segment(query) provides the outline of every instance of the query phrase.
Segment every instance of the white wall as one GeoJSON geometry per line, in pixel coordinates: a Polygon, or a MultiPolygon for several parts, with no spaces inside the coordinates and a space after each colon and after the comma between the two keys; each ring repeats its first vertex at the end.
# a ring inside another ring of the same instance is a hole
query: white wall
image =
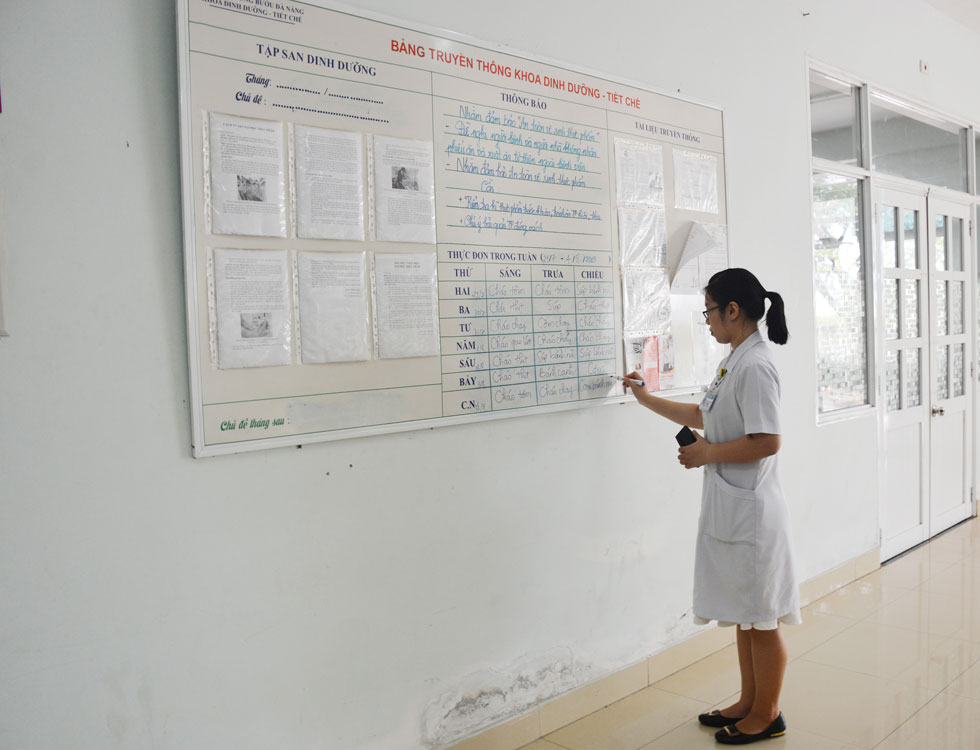
{"type": "MultiPolygon", "coordinates": [[[[0,340],[0,745],[13,749],[414,748],[445,743],[645,657],[693,634],[689,609],[699,476],[675,465],[672,427],[631,404],[204,460],[190,459],[178,179],[175,19],[167,0],[0,3],[0,241],[8,255],[8,338],[0,340]]],[[[815,427],[805,58],[806,54],[980,123],[978,38],[916,0],[629,2],[608,3],[499,1],[493,8],[447,0],[369,1],[364,6],[510,45],[714,103],[725,107],[733,257],[786,297],[792,342],[778,353],[784,389],[784,483],[792,510],[801,575],[810,578],[876,546],[878,525],[874,418],[815,427]],[[919,57],[933,66],[928,78],[917,73],[919,57]]]]}

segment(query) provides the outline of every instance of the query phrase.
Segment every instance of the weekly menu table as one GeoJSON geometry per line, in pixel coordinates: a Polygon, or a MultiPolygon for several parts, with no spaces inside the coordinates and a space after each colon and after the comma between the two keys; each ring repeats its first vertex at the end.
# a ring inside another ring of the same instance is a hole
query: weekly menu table
{"type": "Polygon", "coordinates": [[[630,148],[657,155],[656,168],[629,179],[649,182],[662,204],[643,209],[659,213],[665,265],[680,257],[693,220],[725,224],[723,139],[721,111],[515,54],[332,7],[266,0],[188,0],[180,5],[183,207],[195,455],[199,456],[600,403],[622,394],[611,374],[624,372],[624,340],[617,172],[635,168],[630,148]],[[706,160],[713,204],[683,205],[677,195],[706,190],[678,165],[693,155],[706,160]]]}

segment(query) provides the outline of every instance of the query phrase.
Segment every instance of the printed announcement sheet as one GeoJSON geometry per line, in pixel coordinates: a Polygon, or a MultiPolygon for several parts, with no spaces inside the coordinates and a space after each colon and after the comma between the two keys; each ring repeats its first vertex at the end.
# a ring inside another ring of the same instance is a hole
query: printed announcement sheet
{"type": "Polygon", "coordinates": [[[674,172],[675,204],[676,208],[707,213],[718,213],[718,181],[717,177],[718,161],[715,155],[679,150],[674,150],[674,172]]]}
{"type": "Polygon", "coordinates": [[[279,251],[259,251],[215,250],[214,255],[214,276],[217,324],[218,366],[223,368],[259,367],[273,365],[286,365],[290,363],[290,313],[287,253],[279,251]]]}
{"type": "Polygon", "coordinates": [[[727,227],[722,225],[693,222],[671,282],[671,291],[676,294],[701,294],[712,275],[728,266],[727,227]]]}
{"type": "Polygon", "coordinates": [[[459,36],[356,16],[313,3],[289,4],[179,0],[183,181],[195,454],[202,455],[475,420],[498,414],[569,408],[623,396],[609,373],[624,373],[626,342],[648,347],[644,364],[660,385],[687,385],[694,369],[690,306],[669,293],[669,273],[678,267],[694,211],[712,213],[711,223],[725,225],[722,112],[576,69],[463,41],[459,36]]]}
{"type": "Polygon", "coordinates": [[[362,138],[360,133],[329,130],[297,125],[294,131],[296,216],[298,237],[349,240],[364,240],[364,195],[362,161],[362,138]]]}
{"type": "Polygon", "coordinates": [[[377,236],[380,241],[434,243],[436,239],[435,224],[432,146],[431,142],[375,137],[374,150],[377,236]]]}
{"type": "Polygon", "coordinates": [[[369,360],[373,356],[369,329],[369,294],[367,284],[367,266],[365,253],[300,252],[298,256],[298,277],[303,364],[369,360]]]}
{"type": "Polygon", "coordinates": [[[284,171],[283,127],[281,122],[251,119],[210,113],[210,189],[213,233],[220,234],[258,235],[286,237],[284,171]]]}
{"type": "Polygon", "coordinates": [[[379,334],[379,355],[383,358],[421,357],[438,355],[439,349],[437,330],[438,320],[436,260],[434,254],[378,254],[375,258],[375,267],[377,306],[377,323],[379,334]]]}
{"type": "Polygon", "coordinates": [[[654,206],[664,206],[663,149],[660,145],[617,139],[615,145],[617,199],[622,204],[640,204],[654,206]]]}

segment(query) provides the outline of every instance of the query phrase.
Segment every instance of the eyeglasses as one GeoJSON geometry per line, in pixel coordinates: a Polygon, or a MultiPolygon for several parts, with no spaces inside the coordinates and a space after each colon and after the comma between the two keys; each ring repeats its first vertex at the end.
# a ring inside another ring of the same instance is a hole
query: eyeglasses
{"type": "Polygon", "coordinates": [[[718,309],[722,307],[722,305],[718,305],[704,310],[702,313],[706,322],[708,321],[709,317],[711,311],[718,309]]]}

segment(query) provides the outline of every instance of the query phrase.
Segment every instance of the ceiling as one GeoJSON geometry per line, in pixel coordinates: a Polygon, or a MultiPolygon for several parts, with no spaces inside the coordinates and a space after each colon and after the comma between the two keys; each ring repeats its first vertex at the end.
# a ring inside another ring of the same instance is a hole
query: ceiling
{"type": "Polygon", "coordinates": [[[980,34],[980,3],[975,0],[925,0],[926,3],[964,25],[975,33],[980,34]]]}

